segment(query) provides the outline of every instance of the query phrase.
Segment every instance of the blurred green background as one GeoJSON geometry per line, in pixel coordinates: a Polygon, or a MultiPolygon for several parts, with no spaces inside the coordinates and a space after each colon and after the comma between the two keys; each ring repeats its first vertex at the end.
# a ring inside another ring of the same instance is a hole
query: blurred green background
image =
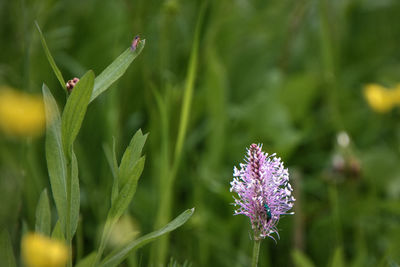
{"type": "MultiPolygon", "coordinates": [[[[276,244],[270,238],[261,244],[260,266],[329,266],[397,266],[400,262],[400,125],[398,108],[382,114],[374,112],[363,98],[363,85],[374,82],[393,87],[400,79],[400,1],[394,0],[230,0],[210,1],[205,8],[205,15],[201,28],[196,77],[187,133],[172,193],[172,218],[191,206],[197,208],[194,216],[181,228],[169,235],[168,256],[181,263],[187,260],[194,266],[249,266],[252,246],[249,221],[246,216],[233,216],[232,195],[229,191],[233,166],[243,162],[245,150],[251,143],[263,143],[264,150],[281,156],[289,170],[297,199],[294,216],[284,216],[279,223],[280,239],[276,244]]],[[[105,218],[111,192],[112,176],[103,151],[103,144],[110,145],[115,136],[119,158],[137,128],[150,133],[145,149],[146,166],[130,209],[129,219],[134,230],[144,234],[154,230],[165,168],[172,157],[178,131],[184,88],[197,18],[203,1],[106,0],[70,1],[34,0],[0,1],[0,83],[26,92],[40,94],[43,81],[47,84],[61,106],[65,104],[65,96],[44,54],[34,22],[38,21],[46,38],[49,48],[66,79],[81,76],[89,68],[98,74],[130,45],[135,34],[146,40],[145,48],[121,79],[109,90],[90,105],[75,147],[79,161],[81,193],[81,234],[84,247],[79,256],[84,256],[96,248],[105,218]]],[[[50,190],[44,151],[44,137],[22,138],[0,133],[0,228],[7,229],[11,236],[17,256],[22,228],[33,229],[36,205],[41,191],[46,187],[50,190]]],[[[151,244],[139,250],[126,262],[125,266],[147,266],[150,260],[151,244]]]]}

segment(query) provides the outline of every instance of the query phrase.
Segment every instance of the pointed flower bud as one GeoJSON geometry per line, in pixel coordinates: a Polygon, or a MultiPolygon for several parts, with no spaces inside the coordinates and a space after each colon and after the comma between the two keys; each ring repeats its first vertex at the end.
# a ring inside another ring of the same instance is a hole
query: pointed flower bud
{"type": "Polygon", "coordinates": [[[75,78],[77,77],[74,78],[70,80],[66,83],[66,87],[69,93],[70,93],[75,86],[79,81],[79,78],[75,78]]]}

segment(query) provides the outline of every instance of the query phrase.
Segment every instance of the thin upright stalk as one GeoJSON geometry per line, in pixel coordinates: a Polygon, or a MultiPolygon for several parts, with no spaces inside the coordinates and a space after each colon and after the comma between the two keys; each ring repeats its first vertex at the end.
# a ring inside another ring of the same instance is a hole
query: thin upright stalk
{"type": "MultiPolygon", "coordinates": [[[[160,202],[156,222],[156,228],[166,224],[170,219],[171,216],[173,189],[174,182],[177,174],[181,159],[183,147],[185,141],[188,125],[194,89],[194,85],[196,78],[198,63],[198,58],[201,28],[204,16],[207,1],[203,3],[203,4],[200,10],[194,35],[194,39],[191,52],[185,84],[179,126],[176,143],[174,150],[172,165],[169,169],[168,173],[165,173],[162,178],[164,178],[162,191],[160,193],[160,202]]],[[[152,254],[157,266],[165,264],[167,258],[168,244],[168,234],[158,241],[152,254]]]]}
{"type": "Polygon", "coordinates": [[[97,266],[100,261],[105,248],[111,234],[111,230],[112,230],[117,221],[117,220],[107,217],[106,221],[101,238],[99,247],[97,251],[95,259],[92,264],[92,267],[93,267],[97,266]]]}
{"type": "Polygon", "coordinates": [[[260,248],[261,240],[254,240],[253,252],[252,261],[252,267],[257,267],[258,263],[259,254],[260,248]]]}
{"type": "Polygon", "coordinates": [[[333,212],[333,224],[335,229],[335,233],[337,245],[337,247],[339,247],[343,246],[342,229],[341,221],[340,216],[340,208],[338,190],[336,185],[331,185],[329,188],[329,194],[330,202],[333,212]]]}

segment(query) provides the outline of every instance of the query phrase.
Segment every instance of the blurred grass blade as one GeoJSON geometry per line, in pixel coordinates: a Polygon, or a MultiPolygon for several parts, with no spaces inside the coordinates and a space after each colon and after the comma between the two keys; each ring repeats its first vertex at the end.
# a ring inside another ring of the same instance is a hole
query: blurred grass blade
{"type": "Polygon", "coordinates": [[[194,208],[187,210],[181,214],[176,218],[161,229],[150,233],[140,238],[134,240],[130,242],[126,245],[122,247],[115,250],[109,255],[101,262],[100,266],[104,267],[107,266],[107,267],[116,266],[120,263],[127,257],[129,253],[147,244],[148,243],[153,241],[161,236],[166,234],[170,232],[183,225],[192,215],[194,211],[194,208]]]}
{"type": "Polygon", "coordinates": [[[145,40],[142,40],[133,52],[130,48],[127,49],[119,56],[101,73],[96,77],[95,81],[94,88],[90,101],[91,102],[98,96],[106,90],[118,79],[124,74],[126,70],[136,57],[140,54],[143,49],[145,45],[145,40]]]}
{"type": "Polygon", "coordinates": [[[94,75],[93,71],[89,70],[80,80],[73,89],[71,94],[69,97],[64,109],[62,116],[62,138],[64,150],[70,159],[71,153],[72,145],[81,127],[86,111],[89,100],[92,93],[94,80],[94,75]]]}
{"type": "Polygon", "coordinates": [[[93,252],[78,262],[75,266],[76,267],[89,267],[93,265],[96,258],[96,252],[93,252]]]}
{"type": "Polygon", "coordinates": [[[54,72],[62,87],[63,88],[66,90],[66,84],[61,72],[57,66],[49,50],[44,37],[40,28],[36,20],[35,23],[35,24],[40,36],[40,38],[44,51],[49,62],[54,72]]]}
{"type": "Polygon", "coordinates": [[[106,156],[107,161],[110,167],[113,177],[113,183],[111,197],[111,203],[114,203],[115,200],[118,195],[119,191],[118,172],[118,164],[116,156],[115,140],[113,137],[113,142],[112,151],[109,146],[105,144],[103,144],[103,149],[106,156]]]}
{"type": "Polygon", "coordinates": [[[51,226],[51,213],[49,201],[48,196],[47,189],[44,189],[41,194],[38,203],[36,210],[36,214],[35,231],[43,234],[47,236],[50,236],[51,226]]]}
{"type": "Polygon", "coordinates": [[[58,220],[55,225],[52,232],[51,237],[52,239],[56,239],[61,241],[65,241],[65,238],[63,232],[63,228],[61,228],[61,224],[59,220],[58,220]]]}
{"type": "Polygon", "coordinates": [[[17,267],[16,262],[10,238],[8,232],[4,228],[0,233],[0,259],[1,263],[5,266],[12,267],[17,267]]]}
{"type": "Polygon", "coordinates": [[[77,228],[79,219],[80,199],[79,179],[78,176],[78,165],[76,156],[73,150],[72,151],[71,172],[71,195],[70,202],[71,200],[70,206],[71,210],[70,212],[71,216],[70,227],[71,232],[71,236],[74,236],[75,233],[77,228]]]}
{"type": "Polygon", "coordinates": [[[337,247],[335,250],[332,260],[331,267],[342,267],[346,266],[345,262],[344,261],[343,249],[341,247],[337,247]]]}
{"type": "Polygon", "coordinates": [[[299,267],[315,267],[315,266],[309,258],[301,251],[296,249],[297,250],[292,251],[291,255],[293,260],[294,266],[299,267]]]}
{"type": "Polygon", "coordinates": [[[118,174],[118,164],[116,156],[116,149],[115,140],[113,137],[113,143],[112,148],[111,150],[110,146],[104,143],[103,146],[103,148],[107,161],[109,165],[114,179],[116,179],[118,174]]]}
{"type": "Polygon", "coordinates": [[[122,189],[131,177],[131,174],[135,166],[141,155],[142,150],[147,138],[147,134],[143,135],[141,130],[139,129],[132,138],[130,143],[123,155],[120,165],[119,170],[119,187],[122,189]]]}
{"type": "Polygon", "coordinates": [[[49,174],[52,191],[56,206],[60,223],[62,228],[60,229],[65,229],[66,221],[66,216],[65,211],[67,207],[67,192],[66,185],[67,167],[61,137],[61,119],[57,104],[50,91],[44,83],[42,88],[45,106],[46,116],[46,138],[45,145],[47,165],[49,174]]]}
{"type": "MultiPolygon", "coordinates": [[[[174,151],[172,167],[170,171],[159,179],[166,179],[165,186],[161,191],[156,220],[155,221],[155,227],[157,228],[169,221],[171,217],[172,198],[173,192],[173,186],[180,163],[184,143],[186,137],[190,114],[194,88],[194,84],[196,79],[198,64],[198,56],[199,52],[201,31],[208,1],[203,1],[198,16],[194,33],[194,38],[192,46],[185,80],[184,93],[182,103],[178,132],[174,151]]],[[[158,242],[153,248],[152,255],[153,264],[158,265],[165,264],[167,258],[168,234],[158,242]]]]}
{"type": "Polygon", "coordinates": [[[202,6],[197,20],[193,43],[190,56],[185,83],[184,93],[180,119],[179,128],[175,149],[174,154],[174,165],[178,168],[183,147],[187,130],[193,95],[194,87],[194,83],[196,79],[197,70],[198,66],[198,58],[200,42],[201,26],[202,26],[205,12],[208,1],[204,1],[202,6]]]}
{"type": "Polygon", "coordinates": [[[167,266],[168,267],[192,267],[192,264],[188,261],[186,260],[182,263],[184,264],[180,264],[177,260],[172,257],[171,257],[169,262],[167,266]]]}

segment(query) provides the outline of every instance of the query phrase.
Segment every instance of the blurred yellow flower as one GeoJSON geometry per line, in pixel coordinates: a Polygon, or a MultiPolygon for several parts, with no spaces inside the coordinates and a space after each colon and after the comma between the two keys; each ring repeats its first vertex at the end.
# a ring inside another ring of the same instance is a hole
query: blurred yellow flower
{"type": "Polygon", "coordinates": [[[28,94],[14,90],[8,87],[0,86],[0,129],[8,135],[28,137],[41,135],[45,128],[45,117],[44,104],[41,96],[28,94]]]}
{"type": "Polygon", "coordinates": [[[400,83],[394,88],[389,89],[382,86],[378,84],[369,84],[364,87],[364,95],[368,103],[374,111],[382,113],[389,112],[395,105],[400,105],[400,83]]]}
{"type": "Polygon", "coordinates": [[[132,240],[140,233],[138,224],[135,219],[128,215],[123,215],[118,221],[114,227],[113,228],[110,235],[109,244],[112,247],[117,247],[127,243],[128,241],[132,240]]]}
{"type": "Polygon", "coordinates": [[[58,267],[65,266],[67,262],[68,258],[68,249],[66,245],[59,241],[53,240],[49,238],[36,233],[29,233],[23,237],[22,242],[22,256],[25,263],[27,267],[58,267]]]}

